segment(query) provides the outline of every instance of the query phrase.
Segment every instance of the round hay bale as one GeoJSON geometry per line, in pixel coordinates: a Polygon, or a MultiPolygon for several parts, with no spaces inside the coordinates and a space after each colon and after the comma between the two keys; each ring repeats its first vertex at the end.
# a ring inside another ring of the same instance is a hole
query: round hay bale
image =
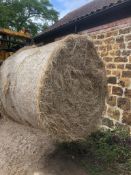
{"type": "Polygon", "coordinates": [[[56,144],[45,135],[44,136],[41,130],[40,130],[25,126],[9,120],[5,120],[3,119],[1,120],[0,121],[0,175],[87,175],[87,173],[84,169],[83,166],[79,165],[76,157],[75,162],[71,155],[68,155],[66,151],[62,149],[60,149],[60,145],[56,144]]]}
{"type": "Polygon", "coordinates": [[[55,150],[55,146],[54,146],[52,141],[45,135],[40,130],[29,127],[15,123],[16,122],[1,120],[0,123],[0,175],[31,175],[40,174],[37,172],[39,172],[43,173],[40,175],[45,175],[44,170],[45,162],[47,157],[55,150]]]}
{"type": "Polygon", "coordinates": [[[83,139],[92,133],[97,128],[104,109],[106,90],[106,77],[104,65],[101,59],[99,58],[92,42],[88,40],[87,36],[77,35],[71,35],[62,40],[41,47],[31,48],[24,50],[22,49],[5,61],[1,67],[0,74],[0,98],[2,102],[2,105],[8,116],[14,120],[24,124],[27,124],[40,129],[47,133],[58,141],[69,141],[83,139]]]}

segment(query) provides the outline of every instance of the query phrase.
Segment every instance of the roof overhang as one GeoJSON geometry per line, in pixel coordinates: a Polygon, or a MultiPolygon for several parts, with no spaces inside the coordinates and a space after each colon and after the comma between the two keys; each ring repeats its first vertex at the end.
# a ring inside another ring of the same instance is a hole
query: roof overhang
{"type": "Polygon", "coordinates": [[[68,34],[75,33],[79,32],[85,29],[88,29],[105,24],[121,19],[131,16],[131,0],[127,0],[127,1],[122,2],[113,6],[95,12],[87,16],[82,17],[70,22],[56,28],[38,35],[35,37],[34,38],[34,42],[37,44],[42,43],[46,44],[47,43],[52,42],[57,38],[64,36],[68,34]]]}

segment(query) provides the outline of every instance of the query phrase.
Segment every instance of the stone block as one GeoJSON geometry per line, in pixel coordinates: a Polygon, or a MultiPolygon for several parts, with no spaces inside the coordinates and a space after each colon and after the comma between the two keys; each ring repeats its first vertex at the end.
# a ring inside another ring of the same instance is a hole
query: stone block
{"type": "Polygon", "coordinates": [[[107,100],[107,104],[109,104],[109,105],[114,107],[115,105],[116,107],[116,100],[117,102],[116,96],[109,96],[107,100]]]}
{"type": "Polygon", "coordinates": [[[126,69],[130,69],[131,71],[131,64],[126,64],[126,69]]]}
{"type": "Polygon", "coordinates": [[[110,37],[118,35],[118,30],[114,30],[114,31],[107,32],[105,36],[108,37],[110,37]]]}
{"type": "Polygon", "coordinates": [[[89,36],[94,40],[95,38],[96,40],[96,37],[98,36],[94,35],[89,36]]]}
{"type": "Polygon", "coordinates": [[[130,49],[131,49],[131,42],[129,42],[127,48],[130,49]]]}
{"type": "Polygon", "coordinates": [[[110,63],[106,65],[107,69],[116,69],[116,65],[112,63],[110,63]]]}
{"type": "Polygon", "coordinates": [[[117,43],[116,45],[116,43],[112,45],[112,49],[114,50],[118,50],[120,48],[119,45],[121,44],[117,43]]]}
{"type": "Polygon", "coordinates": [[[107,50],[107,46],[99,46],[99,50],[103,52],[106,52],[107,50]]]}
{"type": "Polygon", "coordinates": [[[128,41],[126,42],[131,41],[131,34],[130,34],[126,36],[125,37],[125,41],[128,41]]]}
{"type": "Polygon", "coordinates": [[[107,47],[107,51],[111,51],[112,49],[112,45],[108,44],[107,47]]]}
{"type": "Polygon", "coordinates": [[[112,94],[115,95],[122,96],[123,94],[123,89],[121,87],[113,86],[112,89],[112,94]]]}
{"type": "Polygon", "coordinates": [[[94,40],[94,45],[102,45],[102,41],[100,40],[94,40]]]}
{"type": "Polygon", "coordinates": [[[123,114],[123,120],[122,118],[123,123],[128,124],[126,125],[131,125],[131,111],[129,112],[125,111],[123,114]]]}
{"type": "Polygon", "coordinates": [[[123,87],[129,87],[130,85],[130,79],[128,78],[122,78],[120,79],[118,84],[122,86],[123,87]]]}
{"type": "Polygon", "coordinates": [[[108,77],[107,82],[110,84],[116,84],[117,82],[117,78],[113,76],[109,76],[111,77],[108,77]]]}
{"type": "Polygon", "coordinates": [[[105,39],[104,42],[106,45],[110,43],[111,44],[113,44],[115,41],[116,40],[112,37],[105,39]]]}
{"type": "Polygon", "coordinates": [[[119,108],[124,110],[125,111],[130,110],[130,100],[128,98],[124,98],[120,97],[117,99],[117,103],[119,108]]]}
{"type": "Polygon", "coordinates": [[[123,71],[122,73],[122,77],[124,77],[127,78],[125,77],[131,78],[131,71],[123,71]]]}
{"type": "Polygon", "coordinates": [[[122,34],[126,34],[130,33],[131,29],[130,27],[125,27],[127,28],[123,28],[119,30],[119,34],[121,35],[122,34]]]}
{"type": "Polygon", "coordinates": [[[124,36],[119,36],[119,34],[116,38],[116,43],[124,43],[124,36]]]}
{"type": "Polygon", "coordinates": [[[98,34],[97,37],[97,39],[104,39],[105,35],[104,37],[104,34],[98,34]]]}
{"type": "Polygon", "coordinates": [[[129,98],[131,98],[131,89],[127,89],[126,87],[125,92],[125,96],[129,98]]]}
{"type": "Polygon", "coordinates": [[[120,71],[122,70],[112,70],[112,75],[115,76],[120,77],[122,72],[120,71]]]}
{"type": "Polygon", "coordinates": [[[100,54],[101,57],[107,57],[108,55],[108,51],[102,51],[100,54]]]}
{"type": "Polygon", "coordinates": [[[128,61],[127,57],[115,57],[114,60],[114,62],[127,62],[128,61]]]}
{"type": "Polygon", "coordinates": [[[126,48],[125,43],[119,43],[119,49],[125,49],[126,48]]]}
{"type": "Polygon", "coordinates": [[[116,109],[109,107],[108,108],[107,112],[108,116],[109,116],[114,119],[118,121],[119,121],[120,117],[120,111],[116,109]]]}
{"type": "Polygon", "coordinates": [[[102,123],[104,125],[110,127],[108,128],[112,128],[114,125],[113,121],[108,118],[103,118],[102,123]]]}
{"type": "Polygon", "coordinates": [[[114,57],[120,57],[121,55],[121,51],[119,50],[113,50],[109,52],[110,55],[114,57]]]}
{"type": "Polygon", "coordinates": [[[121,54],[123,55],[121,56],[126,56],[127,57],[131,55],[131,50],[123,50],[121,54]]]}
{"type": "Polygon", "coordinates": [[[112,62],[113,60],[113,58],[111,57],[103,57],[103,61],[108,62],[112,62]]]}
{"type": "Polygon", "coordinates": [[[118,64],[117,67],[117,69],[124,69],[124,64],[118,64]]]}
{"type": "Polygon", "coordinates": [[[106,70],[106,75],[109,76],[111,75],[111,70],[106,70]]]}

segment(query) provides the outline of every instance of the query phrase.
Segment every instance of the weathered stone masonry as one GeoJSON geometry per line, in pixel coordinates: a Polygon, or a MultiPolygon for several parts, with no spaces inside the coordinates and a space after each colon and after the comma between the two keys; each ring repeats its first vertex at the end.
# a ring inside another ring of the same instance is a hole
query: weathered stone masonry
{"type": "Polygon", "coordinates": [[[103,120],[103,124],[107,126],[112,127],[116,125],[120,127],[121,123],[131,126],[131,18],[130,18],[119,21],[97,28],[90,30],[84,31],[81,33],[88,33],[88,34],[93,40],[97,49],[98,53],[103,60],[105,64],[107,73],[108,83],[108,98],[106,104],[106,110],[104,115],[105,117],[103,120]]]}

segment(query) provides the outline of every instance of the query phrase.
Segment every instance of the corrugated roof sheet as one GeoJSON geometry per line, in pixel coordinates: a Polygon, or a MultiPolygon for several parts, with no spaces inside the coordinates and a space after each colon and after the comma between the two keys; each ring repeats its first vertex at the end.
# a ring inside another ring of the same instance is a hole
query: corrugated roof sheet
{"type": "Polygon", "coordinates": [[[98,12],[109,8],[114,6],[118,4],[120,4],[128,0],[94,0],[89,3],[71,12],[66,15],[61,19],[53,25],[48,29],[42,33],[38,34],[40,35],[43,34],[47,32],[49,32],[59,27],[72,22],[76,20],[78,20],[86,16],[88,16],[92,14],[94,14],[98,12]]]}

